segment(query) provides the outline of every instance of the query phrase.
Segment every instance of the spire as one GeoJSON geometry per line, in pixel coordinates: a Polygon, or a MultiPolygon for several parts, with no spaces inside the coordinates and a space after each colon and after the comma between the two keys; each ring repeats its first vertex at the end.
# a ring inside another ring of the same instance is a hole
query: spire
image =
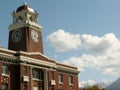
{"type": "Polygon", "coordinates": [[[24,1],[23,5],[27,5],[26,1],[25,3],[24,1]]]}

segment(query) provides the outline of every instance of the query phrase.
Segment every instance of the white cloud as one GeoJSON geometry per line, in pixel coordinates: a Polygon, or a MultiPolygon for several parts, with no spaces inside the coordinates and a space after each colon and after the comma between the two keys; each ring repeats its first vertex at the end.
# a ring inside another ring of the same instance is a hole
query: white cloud
{"type": "Polygon", "coordinates": [[[115,58],[114,54],[117,54],[115,53],[112,54],[114,55],[108,56],[110,55],[105,55],[99,56],[93,55],[83,54],[83,55],[79,57],[74,57],[76,56],[71,57],[67,60],[64,60],[64,63],[78,67],[79,70],[82,71],[87,67],[88,68],[92,68],[100,71],[105,74],[118,75],[120,74],[120,62],[119,57],[120,59],[120,52],[115,58]]]}
{"type": "Polygon", "coordinates": [[[47,41],[57,50],[55,51],[61,52],[70,50],[75,49],[76,49],[80,46],[81,42],[80,39],[80,35],[78,34],[70,34],[69,32],[65,32],[65,31],[61,29],[59,30],[58,30],[54,32],[47,37],[47,41]]]}
{"type": "Polygon", "coordinates": [[[78,67],[80,71],[83,71],[85,67],[90,68],[92,68],[101,71],[102,73],[114,75],[119,75],[120,73],[120,42],[118,38],[112,33],[109,33],[101,37],[89,35],[87,34],[79,35],[81,34],[71,34],[63,30],[59,30],[51,34],[47,37],[47,41],[51,43],[54,48],[58,51],[64,51],[76,49],[79,47],[83,48],[87,51],[80,56],[72,56],[68,59],[63,61],[64,63],[72,65],[78,67]]]}
{"type": "Polygon", "coordinates": [[[82,59],[82,57],[76,57],[74,56],[68,59],[69,60],[64,60],[63,63],[68,64],[73,66],[77,66],[80,71],[81,71],[85,70],[82,68],[85,67],[85,63],[82,59]]]}
{"type": "Polygon", "coordinates": [[[83,81],[79,82],[79,87],[83,88],[86,87],[86,88],[90,86],[96,85],[96,82],[92,80],[87,80],[89,81],[83,81]]]}
{"type": "Polygon", "coordinates": [[[81,36],[82,43],[83,47],[87,49],[89,52],[90,53],[98,54],[96,53],[100,54],[111,53],[112,52],[120,49],[120,42],[119,41],[113,33],[108,33],[110,34],[107,34],[102,37],[94,36],[85,34],[81,36]]]}

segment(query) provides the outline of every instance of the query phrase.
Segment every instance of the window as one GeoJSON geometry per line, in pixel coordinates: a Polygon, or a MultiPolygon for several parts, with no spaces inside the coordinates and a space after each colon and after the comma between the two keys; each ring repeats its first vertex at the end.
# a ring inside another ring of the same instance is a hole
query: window
{"type": "Polygon", "coordinates": [[[23,19],[20,15],[18,18],[18,22],[21,22],[23,19]]]}
{"type": "Polygon", "coordinates": [[[31,16],[30,19],[31,23],[33,20],[33,18],[31,16]]]}
{"type": "Polygon", "coordinates": [[[33,78],[43,80],[44,78],[44,72],[42,70],[38,69],[33,69],[33,78]]]}
{"type": "Polygon", "coordinates": [[[23,17],[21,16],[20,16],[16,18],[16,23],[22,22],[23,21],[23,17]]]}
{"type": "Polygon", "coordinates": [[[52,71],[50,75],[51,80],[54,80],[54,72],[52,71]]]}
{"type": "Polygon", "coordinates": [[[8,75],[8,66],[6,65],[2,65],[2,74],[8,75]]]}
{"type": "Polygon", "coordinates": [[[73,77],[71,76],[69,76],[69,85],[72,85],[73,83],[73,77]]]}
{"type": "Polygon", "coordinates": [[[39,70],[37,69],[33,69],[33,78],[40,79],[39,76],[39,70]]]}
{"type": "Polygon", "coordinates": [[[58,77],[59,79],[59,84],[63,84],[63,75],[61,74],[60,73],[58,77]]]}
{"type": "Polygon", "coordinates": [[[8,90],[8,84],[1,84],[1,89],[4,90],[8,90]]]}
{"type": "Polygon", "coordinates": [[[27,83],[24,83],[23,90],[27,90],[27,83]]]}
{"type": "Polygon", "coordinates": [[[42,80],[43,80],[44,76],[43,75],[43,71],[41,70],[39,70],[39,79],[42,80]]]}
{"type": "Polygon", "coordinates": [[[23,68],[23,72],[24,76],[27,76],[27,67],[25,65],[23,68]]]}

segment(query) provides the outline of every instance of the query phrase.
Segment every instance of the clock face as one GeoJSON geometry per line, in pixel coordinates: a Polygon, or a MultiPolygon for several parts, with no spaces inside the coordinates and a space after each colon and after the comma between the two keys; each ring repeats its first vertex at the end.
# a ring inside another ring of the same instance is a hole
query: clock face
{"type": "Polygon", "coordinates": [[[32,39],[34,42],[38,42],[39,40],[39,35],[37,31],[33,30],[32,29],[31,34],[32,39]]]}
{"type": "Polygon", "coordinates": [[[21,30],[17,29],[19,30],[15,30],[12,34],[12,41],[16,43],[20,41],[22,37],[22,33],[21,30]]]}

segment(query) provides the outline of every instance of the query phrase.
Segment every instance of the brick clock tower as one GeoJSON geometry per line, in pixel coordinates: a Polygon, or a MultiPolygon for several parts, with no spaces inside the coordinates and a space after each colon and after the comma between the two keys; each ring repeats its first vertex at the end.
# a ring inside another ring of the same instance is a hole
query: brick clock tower
{"type": "Polygon", "coordinates": [[[38,24],[38,13],[31,8],[30,8],[25,2],[22,6],[18,7],[16,11],[13,11],[12,15],[13,17],[13,22],[9,27],[9,42],[8,49],[16,51],[34,52],[38,52],[43,53],[42,38],[42,29],[41,25],[38,24]]]}

